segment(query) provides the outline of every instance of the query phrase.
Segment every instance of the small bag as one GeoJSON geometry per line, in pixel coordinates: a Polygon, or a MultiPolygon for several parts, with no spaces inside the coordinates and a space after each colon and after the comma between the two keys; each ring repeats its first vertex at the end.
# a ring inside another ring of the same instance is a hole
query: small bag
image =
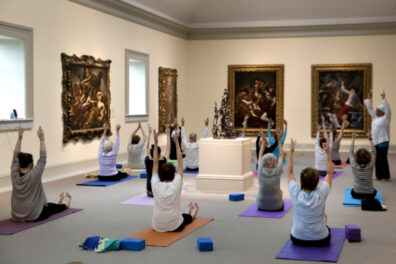
{"type": "Polygon", "coordinates": [[[374,211],[386,211],[386,210],[377,199],[373,198],[370,198],[366,199],[362,199],[361,205],[361,209],[363,210],[374,211]]]}

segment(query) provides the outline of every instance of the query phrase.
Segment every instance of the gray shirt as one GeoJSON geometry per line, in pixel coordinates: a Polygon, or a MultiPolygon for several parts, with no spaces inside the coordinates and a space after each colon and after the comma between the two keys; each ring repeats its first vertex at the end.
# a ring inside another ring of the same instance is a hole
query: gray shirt
{"type": "Polygon", "coordinates": [[[11,169],[12,190],[11,205],[11,211],[12,219],[16,221],[33,221],[37,219],[42,211],[44,206],[47,202],[47,199],[45,195],[41,181],[46,162],[46,151],[40,151],[40,157],[36,165],[33,169],[21,177],[19,161],[17,152],[14,153],[11,169]]]}
{"type": "Polygon", "coordinates": [[[269,170],[263,166],[263,162],[260,162],[258,167],[259,179],[259,190],[256,202],[258,210],[270,210],[272,211],[281,209],[283,205],[282,194],[280,188],[280,180],[282,173],[283,163],[278,162],[276,168],[269,170]]]}

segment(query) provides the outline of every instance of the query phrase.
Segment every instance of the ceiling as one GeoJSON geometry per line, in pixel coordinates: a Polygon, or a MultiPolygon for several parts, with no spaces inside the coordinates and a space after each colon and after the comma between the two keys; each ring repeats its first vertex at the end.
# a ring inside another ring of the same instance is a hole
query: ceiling
{"type": "Polygon", "coordinates": [[[291,26],[350,24],[389,22],[396,22],[396,0],[121,0],[124,2],[153,14],[189,28],[265,27],[274,26],[291,26]]]}

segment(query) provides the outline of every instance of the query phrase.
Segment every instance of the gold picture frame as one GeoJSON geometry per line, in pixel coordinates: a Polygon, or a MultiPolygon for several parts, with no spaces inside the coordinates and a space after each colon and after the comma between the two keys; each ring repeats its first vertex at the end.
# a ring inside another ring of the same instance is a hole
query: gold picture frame
{"type": "Polygon", "coordinates": [[[257,136],[260,127],[266,129],[269,122],[272,124],[272,128],[278,126],[283,128],[284,102],[284,64],[273,64],[271,65],[228,65],[228,88],[230,92],[229,97],[229,101],[231,108],[231,121],[235,129],[242,130],[242,123],[244,116],[249,116],[246,132],[246,136],[257,136]]]}
{"type": "Polygon", "coordinates": [[[353,130],[356,129],[356,137],[366,137],[371,121],[371,119],[364,105],[363,100],[367,98],[372,87],[372,64],[368,63],[360,63],[358,64],[320,64],[311,66],[312,71],[311,114],[311,136],[315,138],[317,131],[317,124],[320,123],[322,113],[326,119],[326,124],[331,124],[336,127],[338,131],[343,119],[347,120],[343,135],[350,138],[353,130]]]}
{"type": "Polygon", "coordinates": [[[172,124],[177,116],[177,79],[178,75],[176,69],[167,68],[159,67],[159,132],[165,132],[166,126],[172,124]]]}
{"type": "Polygon", "coordinates": [[[100,137],[103,132],[103,126],[106,122],[110,126],[110,104],[111,100],[110,85],[110,66],[111,60],[106,60],[96,59],[92,56],[85,55],[78,57],[74,54],[72,57],[62,52],[61,56],[63,75],[62,79],[63,89],[62,95],[63,117],[64,126],[63,141],[65,144],[71,140],[91,140],[96,137],[100,137]]]}

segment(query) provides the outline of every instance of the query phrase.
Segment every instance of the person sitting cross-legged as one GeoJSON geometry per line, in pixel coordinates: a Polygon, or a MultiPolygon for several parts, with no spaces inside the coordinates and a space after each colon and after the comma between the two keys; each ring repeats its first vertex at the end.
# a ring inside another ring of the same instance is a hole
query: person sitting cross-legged
{"type": "Polygon", "coordinates": [[[182,231],[186,225],[192,223],[196,216],[199,210],[198,203],[190,203],[187,212],[183,214],[181,212],[181,194],[183,182],[183,163],[181,150],[179,144],[177,132],[174,133],[173,138],[176,146],[177,162],[177,172],[173,164],[167,163],[159,167],[158,154],[158,134],[155,129],[154,132],[153,175],[151,181],[154,198],[154,206],[153,211],[152,226],[155,231],[162,232],[182,231]]]}
{"type": "Polygon", "coordinates": [[[127,147],[128,151],[128,167],[131,169],[143,169],[145,168],[143,154],[144,156],[143,150],[145,143],[146,139],[146,135],[142,127],[140,121],[137,128],[136,128],[131,135],[131,140],[127,147]],[[142,139],[137,135],[135,134],[141,129],[143,138],[142,139]]]}
{"type": "Polygon", "coordinates": [[[124,172],[118,171],[116,167],[116,161],[118,154],[120,142],[119,133],[120,129],[120,125],[116,125],[116,138],[114,146],[112,141],[106,140],[106,136],[109,128],[106,123],[104,126],[104,131],[102,136],[100,142],[98,157],[100,168],[98,178],[98,180],[103,181],[118,181],[127,177],[129,175],[124,172]]]}
{"type": "Polygon", "coordinates": [[[63,211],[70,207],[72,196],[68,193],[60,193],[57,203],[48,203],[47,200],[42,183],[42,175],[44,171],[46,163],[46,150],[44,133],[40,125],[37,134],[40,140],[40,157],[36,165],[33,164],[33,156],[29,153],[25,153],[21,152],[21,147],[24,130],[19,127],[18,134],[18,139],[15,148],[11,168],[12,193],[11,200],[11,215],[13,220],[18,222],[37,221],[45,220],[52,215],[63,211]]]}
{"type": "MultiPolygon", "coordinates": [[[[183,117],[181,121],[182,144],[183,144],[186,156],[185,165],[187,171],[199,171],[199,140],[197,140],[197,134],[195,133],[190,133],[189,138],[189,140],[187,140],[185,128],[184,123],[185,125],[185,121],[183,117]]],[[[204,132],[202,138],[206,138],[208,133],[208,126],[209,120],[208,117],[205,121],[205,127],[204,132]]]]}
{"type": "MultiPolygon", "coordinates": [[[[331,150],[333,146],[333,142],[332,133],[330,134],[330,138],[329,140],[325,124],[324,116],[322,116],[322,124],[323,128],[324,138],[320,139],[320,126],[318,123],[317,128],[317,132],[315,150],[315,168],[319,173],[320,176],[325,176],[327,173],[327,161],[328,155],[324,146],[328,144],[331,150]]],[[[331,159],[331,155],[330,153],[330,157],[331,159]]]]}
{"type": "MultiPolygon", "coordinates": [[[[282,198],[283,191],[280,188],[280,180],[282,173],[284,158],[283,145],[279,144],[279,155],[278,163],[275,155],[271,153],[264,154],[265,144],[263,139],[261,145],[259,156],[258,166],[259,184],[259,190],[256,202],[257,207],[259,210],[272,211],[279,211],[283,210],[284,206],[282,198]]],[[[277,132],[277,141],[281,142],[282,135],[282,131],[279,129],[277,132]]],[[[262,138],[264,138],[263,131],[260,127],[260,134],[262,138]]]]}
{"type": "Polygon", "coordinates": [[[331,236],[329,227],[327,225],[327,216],[325,213],[326,200],[329,194],[332,182],[334,167],[331,159],[330,150],[330,146],[325,142],[323,146],[327,154],[327,174],[323,181],[319,181],[319,175],[318,171],[310,167],[306,168],[301,171],[300,178],[301,186],[299,186],[294,176],[293,167],[293,155],[296,142],[291,138],[290,151],[290,156],[288,166],[288,186],[293,205],[294,211],[293,225],[290,236],[293,244],[304,246],[315,247],[328,246],[330,242],[331,236]]]}

